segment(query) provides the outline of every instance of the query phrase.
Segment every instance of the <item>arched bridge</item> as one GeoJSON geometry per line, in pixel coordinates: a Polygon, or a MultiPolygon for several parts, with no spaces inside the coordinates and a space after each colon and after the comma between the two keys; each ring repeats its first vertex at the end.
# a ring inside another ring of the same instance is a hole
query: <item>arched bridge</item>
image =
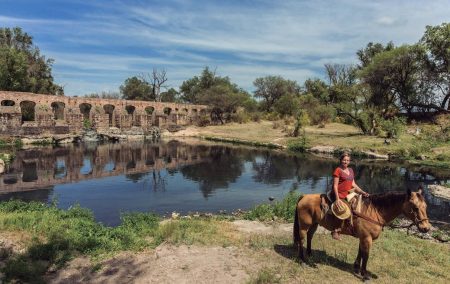
{"type": "Polygon", "coordinates": [[[198,117],[207,113],[207,106],[187,104],[124,100],[116,99],[104,99],[46,95],[20,92],[0,91],[0,134],[17,135],[37,135],[45,133],[54,134],[65,134],[74,133],[87,126],[99,129],[105,129],[111,127],[126,129],[135,126],[148,130],[152,126],[157,126],[161,128],[167,128],[170,124],[185,125],[192,124],[198,117]]]}

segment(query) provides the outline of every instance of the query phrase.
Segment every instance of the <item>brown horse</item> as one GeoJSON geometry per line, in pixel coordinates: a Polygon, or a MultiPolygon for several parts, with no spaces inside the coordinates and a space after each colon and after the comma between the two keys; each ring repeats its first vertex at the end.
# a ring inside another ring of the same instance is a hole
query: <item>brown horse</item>
{"type": "MultiPolygon", "coordinates": [[[[420,232],[428,232],[430,228],[426,211],[427,206],[423,194],[421,187],[418,192],[412,192],[408,189],[407,193],[395,192],[380,194],[375,194],[363,199],[360,213],[353,215],[353,226],[347,225],[342,230],[343,234],[351,235],[360,239],[358,254],[354,264],[354,270],[356,274],[361,273],[363,279],[370,279],[366,269],[370,249],[373,241],[378,238],[385,224],[389,223],[402,213],[415,223],[420,232]]],[[[323,215],[321,207],[321,194],[307,194],[300,198],[297,204],[295,213],[294,234],[294,242],[298,247],[298,257],[305,262],[303,247],[303,241],[307,236],[307,254],[311,255],[311,242],[318,225],[320,225],[331,231],[340,226],[341,222],[335,217],[329,214],[323,215]]]]}

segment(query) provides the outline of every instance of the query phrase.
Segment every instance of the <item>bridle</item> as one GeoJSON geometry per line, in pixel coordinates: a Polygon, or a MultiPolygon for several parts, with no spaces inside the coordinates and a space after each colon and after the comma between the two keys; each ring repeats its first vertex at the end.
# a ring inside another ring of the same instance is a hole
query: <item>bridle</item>
{"type": "Polygon", "coordinates": [[[425,221],[427,221],[430,219],[428,218],[419,219],[418,216],[417,212],[415,211],[411,208],[410,214],[411,214],[411,212],[414,217],[413,224],[417,226],[419,226],[419,224],[425,221]]]}

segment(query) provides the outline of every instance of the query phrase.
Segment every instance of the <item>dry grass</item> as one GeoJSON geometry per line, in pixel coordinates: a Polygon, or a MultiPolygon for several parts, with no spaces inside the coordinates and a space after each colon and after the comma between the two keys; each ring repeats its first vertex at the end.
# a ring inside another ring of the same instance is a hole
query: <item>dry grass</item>
{"type": "MultiPolygon", "coordinates": [[[[320,145],[333,146],[342,149],[350,149],[354,151],[373,151],[382,154],[394,154],[398,156],[411,159],[414,164],[414,159],[423,154],[427,157],[425,161],[421,160],[415,162],[424,165],[437,166],[445,168],[450,168],[450,143],[437,143],[427,140],[427,135],[423,133],[422,138],[406,133],[402,134],[398,140],[391,140],[389,144],[385,144],[385,139],[381,137],[364,135],[354,126],[338,123],[331,123],[322,128],[315,126],[309,126],[305,129],[307,140],[307,144],[311,147],[320,145]]],[[[243,124],[233,123],[222,125],[202,127],[193,127],[174,135],[181,136],[209,137],[230,139],[234,141],[250,141],[258,143],[271,143],[286,146],[291,142],[300,139],[288,136],[292,125],[286,125],[286,121],[280,120],[275,122],[271,121],[251,122],[243,124]]],[[[425,125],[419,125],[425,130],[434,126],[425,125]]],[[[410,129],[416,129],[412,125],[410,129]]]]}

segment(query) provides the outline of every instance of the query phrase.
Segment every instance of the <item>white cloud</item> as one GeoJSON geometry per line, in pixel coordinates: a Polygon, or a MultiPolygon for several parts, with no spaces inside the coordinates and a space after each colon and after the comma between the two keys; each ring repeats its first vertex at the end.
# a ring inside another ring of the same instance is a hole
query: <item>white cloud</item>
{"type": "Polygon", "coordinates": [[[116,88],[128,77],[150,69],[154,66],[167,69],[171,85],[178,86],[182,81],[200,73],[204,66],[217,67],[221,75],[227,75],[242,87],[250,89],[256,76],[279,75],[301,82],[309,76],[322,77],[320,71],[325,63],[356,63],[355,52],[371,41],[385,43],[393,39],[395,44],[414,43],[420,39],[426,25],[437,25],[449,19],[450,7],[447,1],[368,1],[346,0],[334,2],[330,1],[293,1],[256,1],[250,4],[231,5],[227,2],[189,1],[141,2],[137,3],[116,1],[107,5],[95,3],[88,9],[80,12],[77,19],[50,19],[35,17],[26,18],[13,15],[0,15],[0,25],[19,25],[35,37],[35,42],[44,54],[55,59],[54,72],[56,79],[67,85],[68,94],[83,94],[79,92],[94,92],[116,88]]]}

